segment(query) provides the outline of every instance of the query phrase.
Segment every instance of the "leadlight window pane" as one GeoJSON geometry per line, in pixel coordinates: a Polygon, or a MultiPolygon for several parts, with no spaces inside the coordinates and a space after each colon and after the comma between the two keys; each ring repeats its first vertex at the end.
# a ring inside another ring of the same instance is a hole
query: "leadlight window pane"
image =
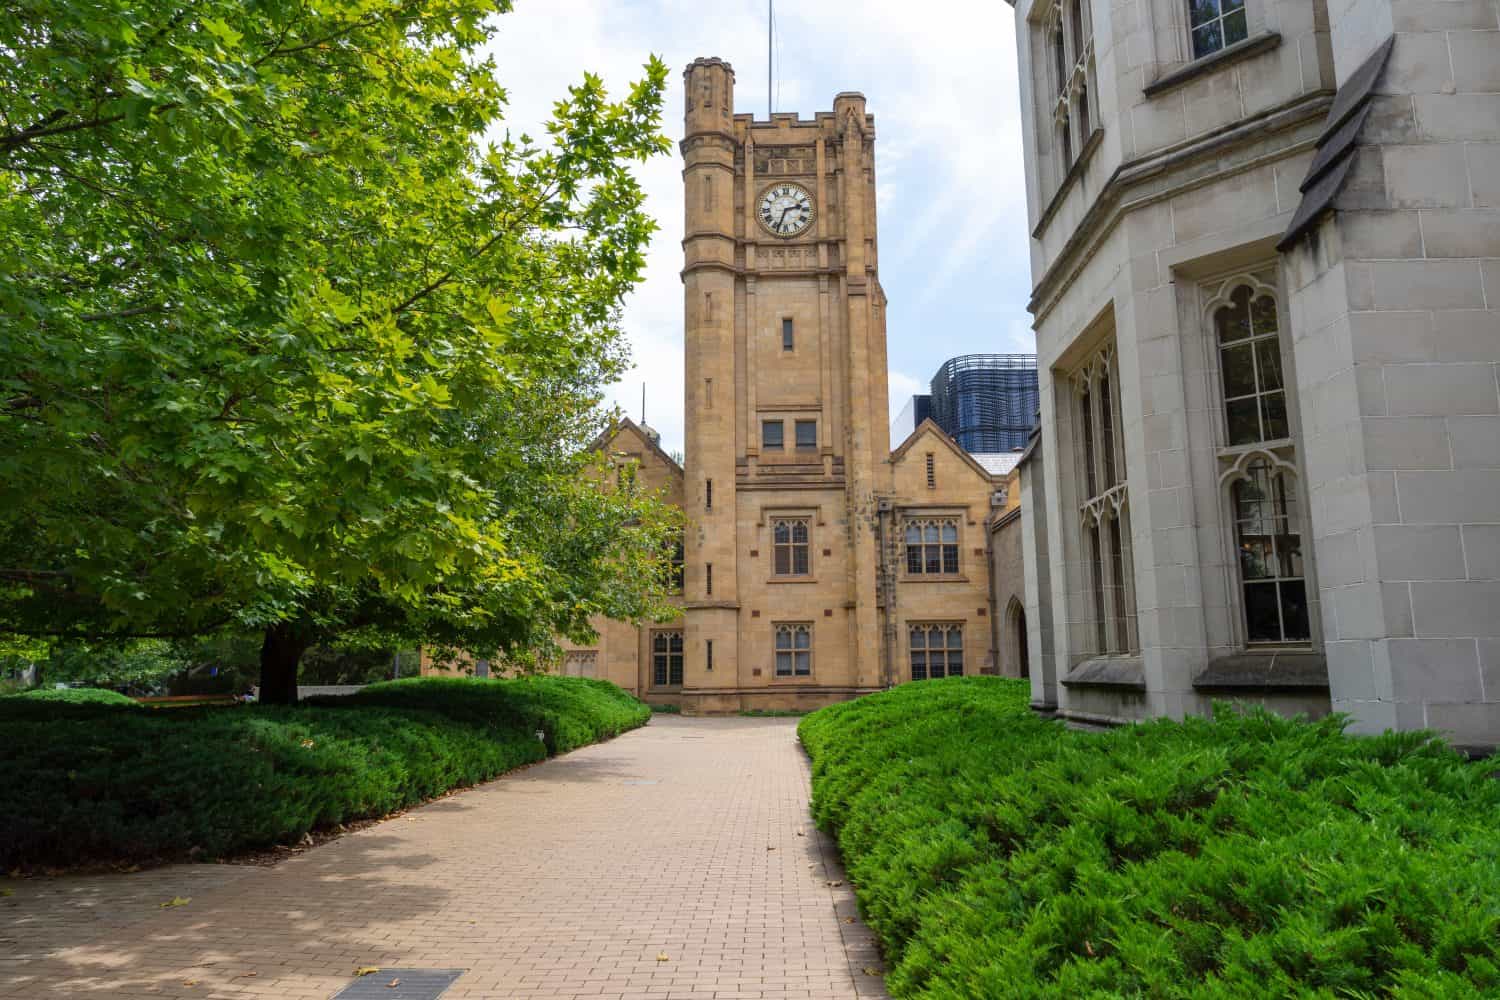
{"type": "Polygon", "coordinates": [[[1257,402],[1254,397],[1243,399],[1226,403],[1228,440],[1230,445],[1250,444],[1261,440],[1257,402]]]}
{"type": "Polygon", "coordinates": [[[947,645],[950,650],[962,650],[962,631],[957,627],[948,628],[947,645]]]}
{"type": "Polygon", "coordinates": [[[941,547],[936,545],[926,546],[925,572],[931,574],[937,574],[942,572],[941,561],[941,547]]]}
{"type": "Polygon", "coordinates": [[[910,574],[921,574],[923,570],[922,547],[919,543],[915,545],[909,545],[907,549],[907,572],[910,574]]]}
{"type": "Polygon", "coordinates": [[[804,544],[792,546],[792,571],[794,575],[807,575],[810,570],[808,547],[804,544]]]}
{"type": "Polygon", "coordinates": [[[941,526],[941,538],[943,542],[956,544],[958,540],[958,532],[956,523],[952,521],[945,521],[941,526]]]}
{"type": "Polygon", "coordinates": [[[1084,451],[1086,490],[1087,496],[1092,497],[1098,494],[1095,464],[1095,448],[1093,428],[1092,394],[1085,389],[1080,398],[1084,451]]]}
{"type": "Polygon", "coordinates": [[[1275,392],[1261,397],[1263,429],[1266,440],[1277,440],[1289,437],[1290,433],[1287,417],[1284,392],[1275,392]]]}
{"type": "Polygon", "coordinates": [[[1255,459],[1246,470],[1245,478],[1235,482],[1233,493],[1247,639],[1251,643],[1307,641],[1310,635],[1299,528],[1293,513],[1296,489],[1283,470],[1273,467],[1268,459],[1255,459]]]}
{"type": "Polygon", "coordinates": [[[942,554],[943,572],[949,574],[955,574],[959,572],[958,557],[958,545],[944,545],[942,548],[942,554]]]}
{"type": "Polygon", "coordinates": [[[793,521],[791,527],[792,542],[797,543],[807,543],[809,536],[807,521],[793,521]]]}
{"type": "Polygon", "coordinates": [[[916,523],[909,523],[905,530],[905,537],[908,545],[919,544],[922,542],[922,526],[916,523]]]}
{"type": "MultiPolygon", "coordinates": [[[[1256,341],[1255,346],[1257,374],[1261,391],[1277,390],[1283,388],[1283,379],[1279,343],[1275,336],[1256,341]]],[[[1271,332],[1275,333],[1274,326],[1271,332]]]]}
{"type": "Polygon", "coordinates": [[[911,654],[911,668],[913,680],[923,680],[927,679],[927,666],[926,653],[922,651],[913,650],[911,654]]]}
{"type": "Polygon", "coordinates": [[[810,653],[806,652],[797,652],[794,654],[795,670],[795,674],[801,676],[810,675],[810,653]]]}
{"type": "Polygon", "coordinates": [[[963,672],[963,661],[961,648],[954,650],[950,650],[948,654],[947,671],[947,676],[962,676],[963,672]]]}
{"type": "Polygon", "coordinates": [[[774,573],[778,575],[788,575],[791,571],[791,564],[790,547],[777,546],[774,555],[774,573]]]}
{"type": "Polygon", "coordinates": [[[1222,372],[1225,399],[1232,399],[1252,394],[1256,391],[1256,382],[1252,346],[1247,343],[1221,350],[1222,372]]]}
{"type": "Polygon", "coordinates": [[[1100,531],[1097,523],[1088,527],[1088,537],[1092,598],[1093,596],[1096,652],[1103,654],[1108,650],[1104,582],[1104,565],[1102,556],[1100,531]]]}
{"type": "Polygon", "coordinates": [[[1110,381],[1107,375],[1100,379],[1099,388],[1100,397],[1101,449],[1103,453],[1104,469],[1104,487],[1108,489],[1113,487],[1117,481],[1115,468],[1112,395],[1110,381]]]}
{"type": "MultiPolygon", "coordinates": [[[[1248,25],[1246,12],[1242,9],[1224,17],[1223,21],[1224,41],[1225,45],[1231,45],[1241,41],[1248,37],[1248,25]]],[[[1226,2],[1226,7],[1231,5],[1226,2]]]]}
{"type": "Polygon", "coordinates": [[[778,652],[776,655],[776,672],[778,676],[790,676],[792,671],[792,654],[789,652],[778,652]]]}
{"type": "Polygon", "coordinates": [[[1281,636],[1277,592],[1277,584],[1273,582],[1248,583],[1244,586],[1247,638],[1250,643],[1280,641],[1281,636]]]}

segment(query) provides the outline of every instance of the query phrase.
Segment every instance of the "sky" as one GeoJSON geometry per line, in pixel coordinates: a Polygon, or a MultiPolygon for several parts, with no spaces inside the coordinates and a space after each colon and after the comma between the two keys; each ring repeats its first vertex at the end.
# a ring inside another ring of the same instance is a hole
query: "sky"
{"type": "MultiPolygon", "coordinates": [[[[836,92],[861,91],[875,117],[880,280],[888,299],[887,330],[892,417],[914,393],[923,392],[942,361],[957,354],[1035,351],[1026,304],[1031,286],[1012,8],[1002,0],[804,0],[777,4],[776,111],[811,115],[831,108],[836,92]]],[[[675,152],[637,168],[659,227],[649,252],[645,279],[628,300],[623,318],[634,368],[611,390],[611,401],[638,420],[646,383],[646,421],[661,433],[663,447],[680,452],[683,441],[682,191],[680,158],[674,147],[683,130],[682,70],[699,55],[724,57],[736,70],[735,111],[764,118],[767,111],[767,13],[765,0],[517,0],[515,12],[502,17],[491,50],[509,99],[505,128],[538,136],[552,106],[588,71],[602,76],[612,95],[622,96],[652,53],[664,59],[670,71],[663,125],[675,152]]]]}

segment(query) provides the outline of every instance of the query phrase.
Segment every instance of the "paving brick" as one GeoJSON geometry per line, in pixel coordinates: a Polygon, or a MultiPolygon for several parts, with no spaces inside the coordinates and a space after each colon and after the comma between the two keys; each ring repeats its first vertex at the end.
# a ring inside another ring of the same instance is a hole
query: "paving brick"
{"type": "Polygon", "coordinates": [[[862,922],[844,923],[857,909],[833,847],[808,816],[808,767],[795,736],[795,719],[694,719],[658,716],[650,726],[427,805],[267,868],[210,865],[176,866],[128,875],[0,881],[14,893],[0,901],[0,998],[98,997],[326,999],[346,985],[357,966],[466,969],[447,997],[541,1000],[721,1000],[885,997],[881,980],[862,971],[879,965],[872,936],[862,922]],[[190,904],[163,910],[159,902],[189,896],[190,904]]]}

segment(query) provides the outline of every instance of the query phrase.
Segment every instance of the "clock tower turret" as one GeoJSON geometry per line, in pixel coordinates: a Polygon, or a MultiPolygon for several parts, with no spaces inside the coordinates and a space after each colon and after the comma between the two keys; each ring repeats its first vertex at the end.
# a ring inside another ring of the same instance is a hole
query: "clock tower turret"
{"type": "Polygon", "coordinates": [[[832,110],[807,118],[779,112],[766,121],[733,113],[734,70],[720,59],[697,59],[685,71],[685,132],[681,145],[685,199],[684,286],[687,516],[683,706],[690,712],[736,711],[742,708],[811,707],[885,686],[887,653],[878,615],[876,520],[879,498],[890,494],[884,299],[878,279],[874,175],[874,123],[861,94],[838,94],[832,110]]]}

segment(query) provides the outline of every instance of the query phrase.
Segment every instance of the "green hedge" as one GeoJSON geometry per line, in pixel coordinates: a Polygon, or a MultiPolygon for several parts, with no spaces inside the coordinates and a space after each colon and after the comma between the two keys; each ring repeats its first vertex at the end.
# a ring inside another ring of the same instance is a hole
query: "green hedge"
{"type": "Polygon", "coordinates": [[[47,702],[22,697],[0,698],[0,871],[16,866],[138,861],[194,854],[208,858],[247,848],[296,841],[311,829],[391,811],[643,724],[650,718],[648,708],[606,681],[535,676],[513,680],[415,678],[373,685],[353,697],[322,700],[298,707],[232,706],[149,712],[126,706],[47,702]]]}
{"type": "Polygon", "coordinates": [[[107,705],[129,707],[139,707],[137,702],[125,695],[109,690],[97,688],[37,688],[4,697],[8,699],[22,700],[27,703],[44,702],[72,705],[107,705]]]}
{"type": "Polygon", "coordinates": [[[1101,733],[1078,733],[1031,715],[1026,684],[993,677],[920,682],[820,711],[801,722],[799,733],[812,758],[814,812],[821,826],[836,834],[861,906],[888,956],[888,984],[897,997],[1500,997],[1500,785],[1495,762],[1470,763],[1423,733],[1349,738],[1334,719],[1311,724],[1221,710],[1216,720],[1163,721],[1101,733]]]}

